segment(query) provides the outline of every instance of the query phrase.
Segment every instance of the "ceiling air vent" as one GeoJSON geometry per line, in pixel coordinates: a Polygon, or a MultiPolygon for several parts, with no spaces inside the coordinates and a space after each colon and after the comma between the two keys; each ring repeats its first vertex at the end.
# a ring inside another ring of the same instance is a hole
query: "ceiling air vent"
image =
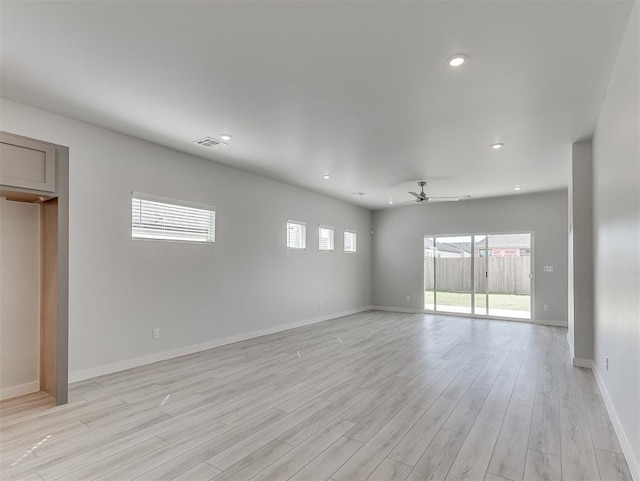
{"type": "Polygon", "coordinates": [[[194,141],[194,143],[198,144],[198,145],[212,149],[223,147],[227,145],[226,143],[220,140],[215,139],[211,137],[205,137],[194,141]]]}

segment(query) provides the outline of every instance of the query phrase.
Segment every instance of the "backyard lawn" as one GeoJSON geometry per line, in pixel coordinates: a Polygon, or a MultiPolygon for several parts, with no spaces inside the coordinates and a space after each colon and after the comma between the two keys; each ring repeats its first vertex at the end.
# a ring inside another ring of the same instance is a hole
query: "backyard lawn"
{"type": "MultiPolygon", "coordinates": [[[[529,311],[530,307],[530,295],[491,294],[489,294],[491,309],[517,310],[520,311],[529,311]]],[[[471,301],[471,297],[469,293],[442,292],[438,290],[437,295],[437,305],[460,307],[470,307],[471,301]]],[[[476,294],[476,307],[481,308],[486,307],[486,296],[483,294],[476,294]]],[[[425,291],[425,304],[433,304],[433,291],[425,291]]]]}

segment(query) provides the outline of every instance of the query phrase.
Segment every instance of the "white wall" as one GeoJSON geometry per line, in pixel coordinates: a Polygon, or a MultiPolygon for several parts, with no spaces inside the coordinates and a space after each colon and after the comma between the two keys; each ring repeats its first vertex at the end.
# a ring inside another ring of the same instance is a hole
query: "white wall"
{"type": "Polygon", "coordinates": [[[0,400],[39,390],[39,355],[40,297],[40,239],[41,235],[40,208],[39,204],[33,204],[0,200],[0,400]]]}
{"type": "Polygon", "coordinates": [[[1,106],[2,130],[70,147],[70,270],[69,279],[70,379],[76,379],[133,365],[126,360],[151,361],[163,352],[188,352],[187,347],[254,332],[272,330],[280,326],[324,318],[371,305],[371,211],[100,128],[3,100],[1,106]],[[131,241],[131,191],[143,192],[216,206],[216,245],[131,241]],[[285,242],[286,218],[307,222],[307,251],[287,251],[285,242]],[[321,224],[336,227],[336,252],[318,252],[317,226],[321,224]],[[356,255],[342,252],[344,228],[358,231],[358,251],[356,255]],[[161,328],[161,339],[153,341],[150,334],[155,326],[161,328]]]}
{"type": "Polygon", "coordinates": [[[374,276],[373,295],[373,305],[418,310],[422,311],[423,259],[422,244],[424,235],[534,231],[535,255],[535,319],[567,324],[567,191],[558,191],[547,193],[511,196],[499,198],[471,200],[454,203],[409,206],[375,211],[373,217],[374,240],[373,269],[374,276]],[[554,266],[554,273],[542,272],[545,265],[554,266]],[[544,303],[550,307],[548,311],[543,310],[544,303]],[[407,296],[411,296],[411,301],[406,301],[407,296]]]}
{"type": "Polygon", "coordinates": [[[616,418],[624,431],[622,436],[618,433],[635,480],[640,480],[640,346],[640,89],[640,36],[639,29],[640,5],[636,2],[610,83],[607,97],[594,136],[594,204],[595,278],[595,353],[594,364],[616,418]],[[605,367],[605,356],[609,356],[609,371],[605,367]]]}

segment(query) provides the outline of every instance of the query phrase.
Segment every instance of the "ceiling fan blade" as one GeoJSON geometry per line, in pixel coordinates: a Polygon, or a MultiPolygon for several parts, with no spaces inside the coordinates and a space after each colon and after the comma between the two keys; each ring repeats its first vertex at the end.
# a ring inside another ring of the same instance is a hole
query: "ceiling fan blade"
{"type": "Polygon", "coordinates": [[[411,201],[395,203],[394,204],[389,206],[390,207],[405,207],[411,205],[425,205],[428,203],[425,201],[421,201],[413,200],[415,201],[411,201]]]}
{"type": "Polygon", "coordinates": [[[414,192],[407,192],[410,194],[416,197],[417,199],[422,200],[423,200],[423,197],[421,195],[414,192]]]}
{"type": "Polygon", "coordinates": [[[462,196],[464,197],[428,197],[428,201],[431,202],[452,202],[459,201],[459,200],[467,198],[467,197],[462,196]]]}

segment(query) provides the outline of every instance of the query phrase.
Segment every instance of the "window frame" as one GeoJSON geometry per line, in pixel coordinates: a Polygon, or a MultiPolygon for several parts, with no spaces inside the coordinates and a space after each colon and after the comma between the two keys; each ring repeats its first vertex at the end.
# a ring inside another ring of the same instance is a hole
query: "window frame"
{"type": "Polygon", "coordinates": [[[130,220],[131,236],[131,240],[136,241],[166,242],[171,243],[183,243],[205,245],[213,245],[216,241],[216,227],[217,217],[216,208],[211,205],[177,199],[134,191],[131,194],[130,212],[131,216],[130,220]],[[133,204],[135,200],[154,202],[182,208],[204,210],[211,214],[211,229],[210,238],[206,240],[182,239],[178,238],[158,237],[136,236],[134,234],[133,204]]]}
{"type": "Polygon", "coordinates": [[[318,230],[318,250],[321,252],[335,252],[335,228],[331,226],[323,225],[319,225],[318,230]],[[330,231],[331,234],[329,240],[330,248],[324,250],[321,246],[321,233],[322,229],[330,231]]]}
{"type": "Polygon", "coordinates": [[[345,229],[343,235],[343,249],[344,253],[353,254],[357,253],[357,232],[352,230],[345,229]],[[347,250],[347,245],[346,240],[347,234],[352,234],[353,236],[353,250],[347,250]]]}
{"type": "Polygon", "coordinates": [[[286,246],[287,250],[293,250],[297,251],[306,250],[307,245],[306,238],[306,223],[302,221],[298,221],[293,219],[287,219],[286,224],[286,246]],[[302,226],[302,247],[290,246],[289,227],[290,224],[296,224],[302,226]]]}

